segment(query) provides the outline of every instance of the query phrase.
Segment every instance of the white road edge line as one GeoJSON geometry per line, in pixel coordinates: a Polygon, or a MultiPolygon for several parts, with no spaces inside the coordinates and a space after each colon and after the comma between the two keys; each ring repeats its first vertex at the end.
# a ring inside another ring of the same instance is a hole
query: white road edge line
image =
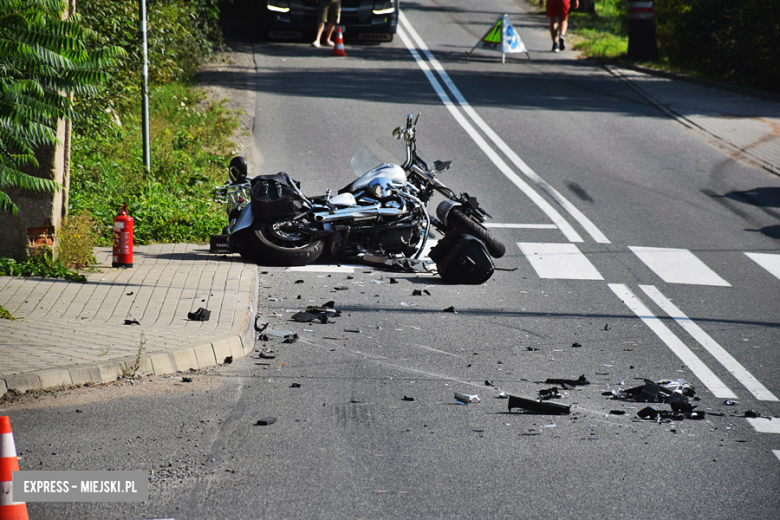
{"type": "Polygon", "coordinates": [[[553,224],[522,224],[500,223],[484,223],[483,226],[490,228],[500,228],[523,229],[557,229],[557,226],[553,224]]]}
{"type": "Polygon", "coordinates": [[[689,318],[654,286],[650,285],[638,285],[642,290],[649,297],[665,312],[671,317],[684,329],[704,348],[718,361],[758,399],[764,401],[778,401],[778,398],[774,395],[763,385],[745,368],[710,336],[689,318]]]}
{"type": "Polygon", "coordinates": [[[537,174],[509,147],[475,111],[461,94],[444,69],[428,49],[427,45],[422,39],[405,16],[403,12],[399,11],[399,19],[425,55],[442,80],[466,113],[500,150],[513,162],[515,166],[541,189],[543,190],[571,215],[591,236],[598,243],[610,243],[609,239],[575,206],[537,174]]]}
{"type": "Polygon", "coordinates": [[[780,450],[772,450],[772,451],[776,457],[780,460],[780,450]]]}
{"type": "Polygon", "coordinates": [[[583,242],[583,240],[568,222],[540,195],[529,185],[517,176],[511,169],[485,141],[458,110],[454,105],[426,63],[420,56],[415,47],[400,25],[397,32],[436,92],[444,105],[472,139],[507,178],[511,181],[550,218],[570,242],[583,242]]]}
{"type": "Polygon", "coordinates": [[[642,303],[625,284],[608,284],[609,288],[648,326],[709,389],[717,398],[737,399],[736,395],[663,323],[642,303]]]}

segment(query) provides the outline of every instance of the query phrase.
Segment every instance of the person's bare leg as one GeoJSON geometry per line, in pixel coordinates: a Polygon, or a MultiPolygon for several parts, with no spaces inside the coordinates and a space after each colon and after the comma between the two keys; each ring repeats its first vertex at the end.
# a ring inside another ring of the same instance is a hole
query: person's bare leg
{"type": "Polygon", "coordinates": [[[323,30],[325,26],[325,22],[320,22],[318,26],[317,35],[315,40],[312,45],[316,47],[320,47],[320,41],[323,30]]]}
{"type": "Polygon", "coordinates": [[[327,26],[328,28],[327,33],[327,37],[326,42],[329,46],[333,46],[334,44],[331,39],[333,31],[334,31],[335,25],[334,23],[329,22],[327,26]]]}

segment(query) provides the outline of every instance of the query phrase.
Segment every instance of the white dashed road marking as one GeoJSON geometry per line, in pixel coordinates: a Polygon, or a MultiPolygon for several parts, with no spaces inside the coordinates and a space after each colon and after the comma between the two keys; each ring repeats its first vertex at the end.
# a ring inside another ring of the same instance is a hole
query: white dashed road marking
{"type": "Polygon", "coordinates": [[[540,278],[557,279],[602,280],[604,279],[583,253],[574,244],[560,243],[516,243],[536,271],[540,278]]]}
{"type": "Polygon", "coordinates": [[[780,434],[780,419],[776,418],[767,418],[762,417],[758,418],[748,418],[746,419],[757,432],[762,433],[769,433],[780,434]]]}
{"type": "Polygon", "coordinates": [[[730,287],[731,285],[712,270],[690,251],[685,249],[660,248],[652,247],[629,246],[632,252],[662,279],[668,283],[720,286],[730,287]]]}
{"type": "Polygon", "coordinates": [[[744,254],[757,263],[763,268],[780,280],[780,255],[776,254],[754,253],[746,253],[744,254]]]}

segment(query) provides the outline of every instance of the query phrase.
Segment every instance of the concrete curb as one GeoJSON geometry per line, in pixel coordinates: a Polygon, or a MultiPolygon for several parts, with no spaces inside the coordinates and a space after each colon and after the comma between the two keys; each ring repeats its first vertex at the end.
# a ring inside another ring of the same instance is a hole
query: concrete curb
{"type": "MultiPolygon", "coordinates": [[[[207,341],[187,344],[170,350],[141,355],[138,359],[138,375],[160,375],[199,369],[222,364],[229,355],[236,359],[248,356],[254,349],[256,308],[259,291],[259,274],[255,268],[252,278],[252,288],[243,318],[237,317],[237,323],[229,333],[214,337],[207,341]]],[[[42,370],[8,376],[0,379],[0,397],[10,390],[14,390],[22,393],[28,390],[41,390],[66,385],[82,385],[86,383],[105,383],[117,380],[132,369],[136,362],[136,357],[129,356],[102,363],[90,363],[42,370]]]]}

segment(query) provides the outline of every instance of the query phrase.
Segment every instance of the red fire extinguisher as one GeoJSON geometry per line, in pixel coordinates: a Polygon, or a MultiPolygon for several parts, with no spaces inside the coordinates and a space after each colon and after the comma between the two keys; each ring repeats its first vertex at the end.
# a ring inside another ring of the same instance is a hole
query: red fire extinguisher
{"type": "Polygon", "coordinates": [[[127,204],[124,204],[113,220],[113,258],[112,267],[133,267],[133,218],[127,214],[127,204]]]}

